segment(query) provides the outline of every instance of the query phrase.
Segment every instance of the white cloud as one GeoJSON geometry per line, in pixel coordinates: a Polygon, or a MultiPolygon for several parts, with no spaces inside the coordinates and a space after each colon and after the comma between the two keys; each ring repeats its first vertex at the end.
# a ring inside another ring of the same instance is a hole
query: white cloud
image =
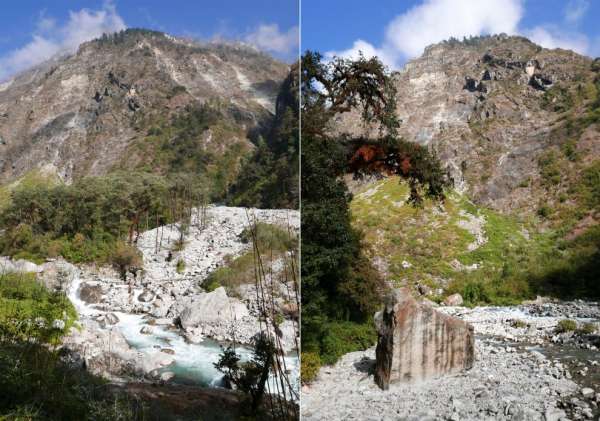
{"type": "Polygon", "coordinates": [[[59,27],[53,18],[45,16],[45,12],[41,13],[35,32],[32,36],[32,40],[24,46],[0,57],[0,80],[35,65],[39,64],[57,54],[63,52],[73,52],[81,43],[98,37],[105,33],[115,32],[126,28],[124,21],[118,14],[113,4],[108,2],[99,10],[82,9],[76,12],[70,11],[68,20],[64,26],[59,27]]]}
{"type": "Polygon", "coordinates": [[[523,14],[522,0],[426,0],[420,5],[414,7],[392,20],[386,29],[386,42],[402,55],[406,57],[414,57],[422,53],[423,49],[428,45],[453,37],[461,39],[465,36],[498,33],[512,34],[517,32],[517,26],[523,14]]]}
{"type": "Polygon", "coordinates": [[[568,23],[573,24],[577,24],[583,17],[587,11],[589,7],[589,1],[585,0],[570,0],[567,5],[565,9],[565,19],[568,23]]]}
{"type": "MultiPolygon", "coordinates": [[[[377,46],[361,39],[356,40],[351,48],[345,50],[328,52],[325,57],[336,55],[344,57],[357,57],[359,49],[367,56],[377,55],[392,68],[397,68],[408,59],[421,55],[425,47],[451,37],[462,39],[463,37],[503,33],[524,35],[546,48],[565,48],[584,54],[590,53],[591,46],[587,36],[579,32],[569,32],[552,25],[541,25],[531,28],[521,28],[520,24],[525,13],[524,6],[527,0],[422,0],[424,1],[392,19],[386,27],[382,44],[377,46]]],[[[577,23],[585,13],[589,5],[588,0],[571,0],[565,10],[565,20],[571,23],[577,23]]]]}
{"type": "Polygon", "coordinates": [[[560,48],[572,50],[581,54],[588,54],[590,45],[588,37],[580,33],[572,33],[566,32],[557,27],[549,25],[545,26],[538,26],[531,29],[524,30],[523,34],[534,42],[546,48],[560,48]]]}
{"type": "Polygon", "coordinates": [[[365,58],[377,57],[387,66],[393,67],[395,62],[394,57],[390,56],[387,52],[381,49],[378,49],[371,44],[361,39],[355,41],[352,47],[346,50],[340,51],[328,51],[324,53],[325,58],[330,59],[334,57],[338,57],[352,59],[356,59],[359,57],[359,53],[362,53],[365,58]]]}
{"type": "Polygon", "coordinates": [[[291,52],[298,46],[299,38],[299,31],[297,25],[284,32],[280,31],[278,24],[261,24],[255,31],[245,36],[245,41],[253,45],[259,49],[282,54],[286,54],[291,52]]]}

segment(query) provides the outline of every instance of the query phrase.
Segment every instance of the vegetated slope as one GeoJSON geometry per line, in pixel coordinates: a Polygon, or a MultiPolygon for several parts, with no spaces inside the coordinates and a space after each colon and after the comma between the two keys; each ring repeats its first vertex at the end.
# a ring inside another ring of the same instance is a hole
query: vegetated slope
{"type": "Polygon", "coordinates": [[[131,29],[82,44],[75,54],[54,59],[19,75],[0,86],[0,181],[12,181],[39,167],[53,171],[67,182],[85,175],[103,175],[117,168],[138,168],[155,172],[194,171],[202,170],[214,178],[225,177],[225,185],[237,174],[239,158],[253,148],[252,140],[256,140],[258,133],[268,130],[273,124],[276,100],[282,82],[288,74],[289,66],[246,46],[234,44],[198,44],[153,31],[131,29]],[[226,166],[228,178],[219,173],[219,166],[226,166]]]}
{"type": "MultiPolygon", "coordinates": [[[[600,202],[600,62],[569,51],[544,49],[524,38],[500,36],[467,39],[462,42],[452,40],[428,47],[423,56],[410,62],[395,76],[398,93],[397,113],[402,121],[400,132],[406,139],[428,145],[446,165],[461,196],[452,195],[438,213],[434,207],[418,213],[390,203],[403,201],[402,190],[394,191],[380,211],[375,203],[370,210],[368,200],[377,200],[382,188],[372,198],[358,197],[354,204],[357,224],[367,230],[366,240],[381,258],[387,257],[380,243],[385,236],[398,253],[389,263],[394,277],[413,281],[447,286],[445,293],[452,292],[452,283],[441,280],[475,278],[497,282],[504,269],[504,277],[527,280],[527,284],[507,286],[513,299],[537,292],[548,292],[564,295],[600,295],[596,282],[600,277],[598,265],[600,231],[598,225],[600,202]],[[480,215],[488,218],[485,227],[503,238],[505,245],[486,254],[489,259],[487,267],[467,274],[449,267],[454,259],[468,265],[479,261],[471,256],[480,255],[490,243],[469,254],[464,246],[470,241],[468,232],[456,227],[457,219],[466,219],[458,212],[469,213],[468,199],[472,199],[480,215]],[[410,264],[410,253],[418,261],[411,269],[394,272],[405,258],[410,264]],[[523,227],[528,230],[530,239],[519,234],[523,227]],[[520,273],[508,276],[507,272],[513,269],[520,273]],[[495,267],[495,275],[489,272],[491,266],[495,267]],[[537,250],[544,253],[534,259],[537,250]],[[378,215],[391,217],[396,223],[378,215]]],[[[342,116],[337,124],[352,125],[352,117],[342,116]]],[[[356,132],[369,131],[373,128],[355,127],[356,132]]],[[[383,191],[393,187],[385,182],[383,191]]],[[[496,296],[481,300],[497,301],[496,296]]]]}
{"type": "Polygon", "coordinates": [[[409,188],[395,177],[381,180],[360,188],[356,193],[351,205],[353,224],[363,232],[368,254],[378,268],[395,286],[411,286],[416,292],[436,301],[453,292],[460,292],[469,304],[488,302],[510,304],[521,298],[529,296],[534,289],[527,282],[528,270],[540,262],[550,243],[549,236],[535,233],[533,218],[520,218],[504,215],[492,210],[477,206],[460,193],[451,192],[444,203],[426,201],[423,207],[415,207],[408,203],[409,188]]]}

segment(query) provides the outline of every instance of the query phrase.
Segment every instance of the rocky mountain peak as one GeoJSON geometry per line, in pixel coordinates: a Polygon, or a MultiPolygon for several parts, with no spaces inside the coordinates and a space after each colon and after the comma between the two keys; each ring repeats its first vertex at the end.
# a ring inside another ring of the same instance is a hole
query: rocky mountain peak
{"type": "MultiPolygon", "coordinates": [[[[547,186],[538,164],[541,157],[550,150],[559,149],[567,139],[573,140],[576,149],[590,160],[596,159],[600,153],[599,142],[584,140],[591,137],[598,140],[600,135],[596,126],[585,120],[600,89],[597,61],[567,50],[542,48],[524,37],[498,35],[446,41],[427,47],[423,55],[407,63],[404,68],[394,74],[398,95],[397,113],[402,122],[399,133],[405,138],[428,146],[435,151],[448,168],[459,191],[467,192],[480,203],[504,211],[535,209],[541,197],[547,195],[547,186]],[[573,120],[582,122],[573,126],[573,120]]],[[[358,132],[373,129],[355,126],[353,113],[339,117],[340,126],[358,132]]],[[[581,169],[576,162],[564,163],[575,174],[581,169]]]]}
{"type": "Polygon", "coordinates": [[[0,180],[13,180],[42,165],[52,165],[60,177],[66,180],[83,175],[98,175],[110,171],[118,162],[129,146],[144,135],[150,125],[184,113],[191,107],[207,104],[219,109],[228,121],[229,133],[212,144],[222,153],[232,144],[242,142],[251,147],[247,133],[273,119],[279,86],[289,72],[289,66],[247,46],[227,43],[198,43],[143,29],[129,29],[84,43],[75,54],[59,57],[14,77],[0,87],[0,180]]]}

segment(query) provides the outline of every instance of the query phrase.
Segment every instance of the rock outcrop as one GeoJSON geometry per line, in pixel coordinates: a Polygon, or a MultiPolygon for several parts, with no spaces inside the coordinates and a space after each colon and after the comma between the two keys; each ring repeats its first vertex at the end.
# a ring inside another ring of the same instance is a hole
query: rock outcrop
{"type": "Polygon", "coordinates": [[[425,304],[418,303],[406,288],[394,290],[388,299],[385,308],[374,316],[379,336],[376,352],[375,382],[384,390],[388,389],[390,383],[417,381],[450,373],[455,373],[472,367],[474,362],[474,331],[471,325],[459,319],[444,314],[425,304]]]}
{"type": "Polygon", "coordinates": [[[180,318],[181,326],[189,340],[193,342],[200,342],[205,336],[218,340],[230,339],[227,332],[231,331],[235,339],[242,343],[250,343],[253,336],[260,332],[260,326],[257,319],[250,314],[246,305],[236,298],[228,297],[224,287],[220,287],[211,292],[198,294],[181,313],[180,318]]]}

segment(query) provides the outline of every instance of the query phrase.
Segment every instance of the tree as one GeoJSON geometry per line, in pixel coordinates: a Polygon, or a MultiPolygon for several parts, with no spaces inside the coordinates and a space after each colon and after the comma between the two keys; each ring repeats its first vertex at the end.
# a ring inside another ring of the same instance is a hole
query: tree
{"type": "Polygon", "coordinates": [[[355,176],[397,174],[410,182],[412,203],[420,204],[424,195],[442,199],[448,180],[437,159],[425,148],[400,138],[398,134],[399,122],[395,114],[396,104],[396,92],[391,75],[377,58],[351,60],[336,58],[329,62],[324,62],[320,53],[307,51],[302,58],[301,86],[302,104],[302,169],[301,173],[302,223],[302,348],[305,352],[322,352],[324,336],[330,334],[326,324],[337,321],[366,323],[382,300],[385,283],[362,252],[360,233],[351,226],[349,203],[352,197],[341,176],[349,173],[355,176]],[[359,112],[362,122],[373,127],[376,135],[365,139],[352,133],[341,133],[333,128],[334,117],[349,112],[359,112]]]}
{"type": "Polygon", "coordinates": [[[138,251],[132,246],[119,240],[110,259],[112,264],[119,272],[123,282],[126,282],[128,271],[142,267],[142,259],[138,251]]]}
{"type": "Polygon", "coordinates": [[[253,413],[257,412],[262,402],[264,395],[266,383],[268,379],[270,370],[273,365],[276,348],[271,339],[266,334],[260,333],[254,340],[254,349],[252,359],[247,362],[241,362],[241,358],[236,352],[234,348],[230,346],[223,350],[218,362],[214,364],[215,368],[224,374],[226,381],[234,385],[240,390],[250,396],[251,400],[251,406],[253,413]]]}

